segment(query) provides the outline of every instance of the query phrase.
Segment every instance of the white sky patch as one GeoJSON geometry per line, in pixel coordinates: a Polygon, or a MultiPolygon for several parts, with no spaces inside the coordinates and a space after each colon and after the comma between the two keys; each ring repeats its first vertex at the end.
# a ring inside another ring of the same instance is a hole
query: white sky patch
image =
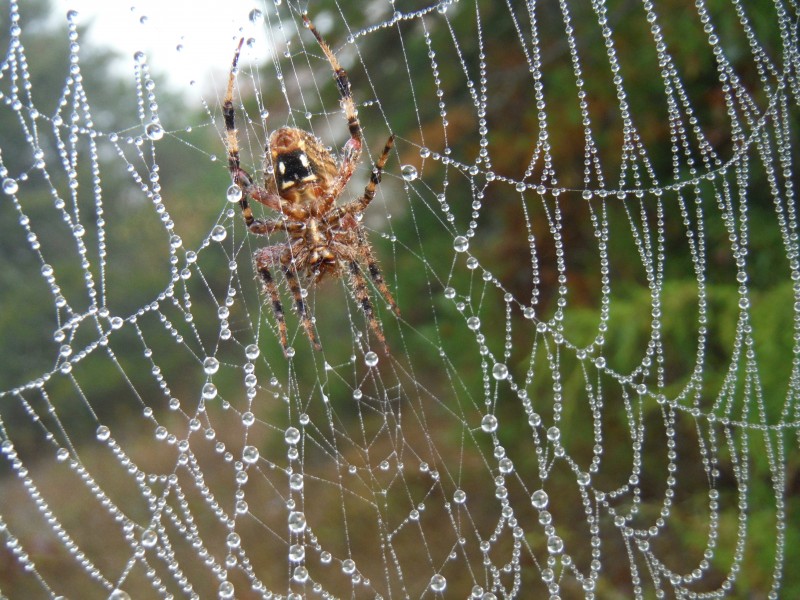
{"type": "Polygon", "coordinates": [[[263,61],[268,57],[264,20],[253,22],[248,18],[252,10],[269,11],[273,21],[277,4],[272,0],[228,0],[224,6],[217,0],[132,0],[127,2],[118,0],[56,0],[54,6],[56,13],[55,18],[65,21],[68,10],[78,10],[78,24],[89,28],[87,36],[95,46],[112,48],[120,52],[124,61],[132,63],[134,52],[141,51],[145,53],[152,71],[164,77],[172,90],[187,92],[192,80],[196,81],[201,90],[208,90],[208,85],[217,85],[220,78],[229,70],[236,39],[243,36],[256,39],[253,48],[247,48],[247,60],[263,61]]]}

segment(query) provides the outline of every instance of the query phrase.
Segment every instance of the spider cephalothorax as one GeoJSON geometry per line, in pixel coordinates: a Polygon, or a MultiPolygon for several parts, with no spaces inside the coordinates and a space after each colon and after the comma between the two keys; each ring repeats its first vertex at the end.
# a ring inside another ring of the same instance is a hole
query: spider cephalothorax
{"type": "Polygon", "coordinates": [[[307,335],[316,349],[321,349],[301,288],[301,281],[308,285],[318,282],[327,275],[335,276],[348,275],[356,298],[377,337],[386,346],[384,334],[375,316],[362,265],[366,264],[369,275],[394,312],[399,315],[399,310],[383,279],[363,228],[357,216],[364,212],[374,197],[386,161],[393,145],[394,137],[390,136],[373,170],[362,197],[340,205],[335,204],[353,173],[361,154],[362,135],[346,73],[311,22],[304,16],[305,24],[313,33],[333,69],[350,134],[339,161],[309,132],[293,127],[281,127],[270,134],[266,150],[267,167],[264,186],[259,186],[240,165],[238,141],[234,120],[233,95],[236,69],[242,41],[235,52],[223,108],[227,136],[228,164],[234,183],[241,191],[240,205],[245,222],[251,234],[266,235],[281,231],[289,237],[286,241],[262,248],[255,255],[255,264],[271,302],[278,326],[281,343],[286,353],[288,346],[287,329],[273,270],[278,268],[285,277],[307,335]],[[265,220],[255,219],[248,202],[248,197],[280,213],[281,217],[265,220]]]}

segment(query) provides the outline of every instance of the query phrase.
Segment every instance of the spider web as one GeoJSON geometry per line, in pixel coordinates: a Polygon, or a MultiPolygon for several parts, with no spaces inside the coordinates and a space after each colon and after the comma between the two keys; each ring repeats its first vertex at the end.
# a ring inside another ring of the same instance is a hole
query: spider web
{"type": "MultiPolygon", "coordinates": [[[[5,6],[0,89],[0,278],[0,449],[2,453],[0,594],[10,598],[298,598],[302,597],[651,598],[792,597],[797,594],[800,391],[800,275],[797,220],[798,10],[796,2],[746,3],[741,0],[530,2],[276,2],[233,13],[221,3],[218,35],[233,49],[245,37],[235,97],[243,166],[261,180],[267,132],[286,124],[311,131],[336,151],[348,138],[329,66],[301,19],[306,10],[349,73],[365,136],[365,155],[344,196],[357,197],[389,133],[397,136],[378,194],[362,218],[402,316],[394,316],[375,289],[370,290],[391,350],[384,354],[344,279],[305,288],[323,350],[314,352],[294,311],[286,311],[293,357],[283,357],[273,313],[254,276],[252,254],[272,240],[247,234],[236,204],[230,204],[221,106],[227,71],[167,72],[141,51],[113,59],[87,44],[76,12],[45,19],[10,0],[5,6]]],[[[148,32],[194,44],[190,25],[151,19],[148,32]]]]}

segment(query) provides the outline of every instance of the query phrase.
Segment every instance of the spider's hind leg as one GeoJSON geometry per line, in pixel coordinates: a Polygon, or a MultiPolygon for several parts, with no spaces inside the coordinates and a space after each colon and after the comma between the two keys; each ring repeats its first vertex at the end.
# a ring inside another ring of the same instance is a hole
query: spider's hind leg
{"type": "Polygon", "coordinates": [[[284,266],[284,274],[291,292],[295,301],[295,305],[305,330],[307,336],[316,350],[321,350],[321,346],[315,332],[311,318],[307,310],[306,305],[296,273],[290,267],[284,266]]]}
{"type": "Polygon", "coordinates": [[[272,254],[269,247],[256,253],[255,261],[257,270],[264,284],[265,291],[269,297],[278,327],[280,340],[285,354],[288,347],[287,327],[286,326],[284,313],[277,286],[269,269],[270,264],[272,264],[272,254]]]}
{"type": "Polygon", "coordinates": [[[373,254],[370,246],[366,238],[361,230],[358,231],[359,246],[359,250],[366,262],[370,276],[375,285],[386,300],[392,311],[398,316],[400,316],[400,310],[386,284],[381,271],[373,254]]]}
{"type": "Polygon", "coordinates": [[[366,280],[361,269],[356,260],[351,260],[348,264],[353,289],[357,300],[366,316],[370,326],[378,339],[384,347],[385,354],[389,354],[389,348],[382,328],[375,315],[373,306],[369,294],[366,280]]]}

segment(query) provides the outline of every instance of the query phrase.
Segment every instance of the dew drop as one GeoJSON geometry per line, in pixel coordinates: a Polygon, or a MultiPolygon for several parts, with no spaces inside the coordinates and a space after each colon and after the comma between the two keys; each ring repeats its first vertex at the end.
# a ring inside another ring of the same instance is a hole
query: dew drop
{"type": "Polygon", "coordinates": [[[96,438],[100,441],[107,441],[110,437],[110,429],[106,426],[102,425],[96,428],[96,438]]]}
{"type": "Polygon", "coordinates": [[[141,540],[142,545],[147,548],[151,548],[155,546],[158,540],[158,536],[156,532],[152,529],[148,529],[143,532],[141,540]]]}
{"type": "Polygon", "coordinates": [[[263,19],[263,14],[259,9],[254,9],[249,12],[248,19],[254,24],[259,24],[263,19]]]}
{"type": "Polygon", "coordinates": [[[2,188],[4,193],[8,195],[14,195],[18,190],[18,184],[16,180],[11,178],[5,178],[2,182],[2,188]]]}
{"type": "Polygon", "coordinates": [[[531,502],[533,507],[537,509],[543,509],[547,507],[549,500],[548,495],[542,488],[533,492],[531,496],[531,502]]]}
{"type": "Polygon", "coordinates": [[[243,196],[241,188],[237,185],[233,184],[226,190],[226,197],[228,202],[235,203],[239,202],[243,196]]]}
{"type": "Polygon", "coordinates": [[[212,375],[216,373],[219,369],[220,364],[218,360],[214,357],[207,357],[203,363],[203,368],[204,372],[208,375],[212,375]]]}
{"type": "Polygon", "coordinates": [[[497,380],[503,380],[508,377],[509,373],[507,366],[503,363],[498,362],[493,366],[492,373],[493,377],[497,380]]]}
{"type": "Polygon", "coordinates": [[[302,473],[293,473],[289,478],[289,484],[291,489],[297,491],[303,489],[304,485],[304,479],[302,473]]]}
{"type": "Polygon", "coordinates": [[[446,589],[447,583],[446,578],[440,574],[436,574],[431,577],[430,583],[430,589],[434,592],[442,592],[446,589]]]}
{"type": "Polygon", "coordinates": [[[218,392],[216,386],[212,383],[209,382],[204,385],[202,389],[202,397],[206,400],[211,400],[216,397],[218,392]]]}
{"type": "Polygon", "coordinates": [[[469,246],[469,242],[466,237],[462,236],[458,236],[454,238],[453,247],[456,252],[466,252],[469,246]]]}
{"type": "Polygon", "coordinates": [[[323,551],[320,555],[320,561],[324,564],[329,564],[332,560],[332,555],[331,553],[327,551],[323,551]]]}
{"type": "Polygon", "coordinates": [[[292,511],[289,515],[288,520],[288,524],[289,528],[292,533],[299,533],[303,532],[306,528],[306,518],[303,512],[297,511],[292,511]]]}
{"type": "Polygon", "coordinates": [[[228,581],[223,581],[218,588],[218,597],[221,599],[226,600],[234,597],[235,591],[233,584],[228,581]]]}
{"type": "Polygon", "coordinates": [[[123,590],[117,588],[112,591],[109,595],[108,600],[130,600],[130,595],[123,590]]]}
{"type": "Polygon", "coordinates": [[[304,561],[305,556],[305,547],[301,544],[292,544],[289,549],[289,560],[296,563],[304,561]]]}
{"type": "Polygon", "coordinates": [[[256,446],[248,445],[243,448],[242,456],[242,460],[248,464],[253,464],[257,462],[259,458],[259,452],[256,446]]]}
{"type": "Polygon", "coordinates": [[[245,349],[245,353],[246,357],[250,360],[254,360],[259,357],[260,352],[259,347],[255,344],[249,344],[245,349]]]}
{"type": "Polygon", "coordinates": [[[481,424],[481,428],[484,432],[489,433],[496,431],[498,427],[498,423],[497,419],[494,415],[488,414],[483,417],[481,424]]]}
{"type": "Polygon", "coordinates": [[[467,325],[471,330],[476,331],[480,328],[481,322],[479,317],[473,316],[467,319],[467,325]]]}
{"type": "Polygon", "coordinates": [[[401,172],[402,178],[406,181],[415,181],[418,177],[418,172],[416,168],[412,165],[407,164],[401,167],[401,172]]]}
{"type": "Polygon", "coordinates": [[[562,539],[558,536],[553,535],[553,536],[548,537],[547,543],[547,547],[548,551],[552,554],[560,554],[563,550],[564,545],[562,539]]]}
{"type": "Polygon", "coordinates": [[[453,497],[453,501],[457,504],[463,504],[466,500],[466,494],[463,490],[459,489],[458,489],[454,492],[453,497]]]}
{"type": "Polygon", "coordinates": [[[290,427],[285,430],[284,438],[287,444],[293,445],[297,444],[300,440],[301,435],[299,430],[294,427],[290,427]]]}
{"type": "Polygon", "coordinates": [[[145,131],[148,138],[152,140],[161,140],[164,136],[164,130],[160,124],[156,123],[151,123],[146,126],[145,131]]]}
{"type": "Polygon", "coordinates": [[[365,355],[364,359],[365,363],[368,367],[375,367],[378,363],[379,359],[377,354],[373,351],[368,351],[365,355]]]}
{"type": "Polygon", "coordinates": [[[342,571],[346,574],[351,575],[355,572],[356,568],[355,562],[351,559],[346,559],[342,561],[342,571]]]}
{"type": "Polygon", "coordinates": [[[307,568],[303,566],[297,566],[293,572],[293,580],[298,583],[304,583],[309,579],[309,574],[307,568]]]}
{"type": "Polygon", "coordinates": [[[221,225],[216,225],[211,232],[211,238],[213,241],[220,242],[224,240],[227,236],[227,230],[221,225]]]}

